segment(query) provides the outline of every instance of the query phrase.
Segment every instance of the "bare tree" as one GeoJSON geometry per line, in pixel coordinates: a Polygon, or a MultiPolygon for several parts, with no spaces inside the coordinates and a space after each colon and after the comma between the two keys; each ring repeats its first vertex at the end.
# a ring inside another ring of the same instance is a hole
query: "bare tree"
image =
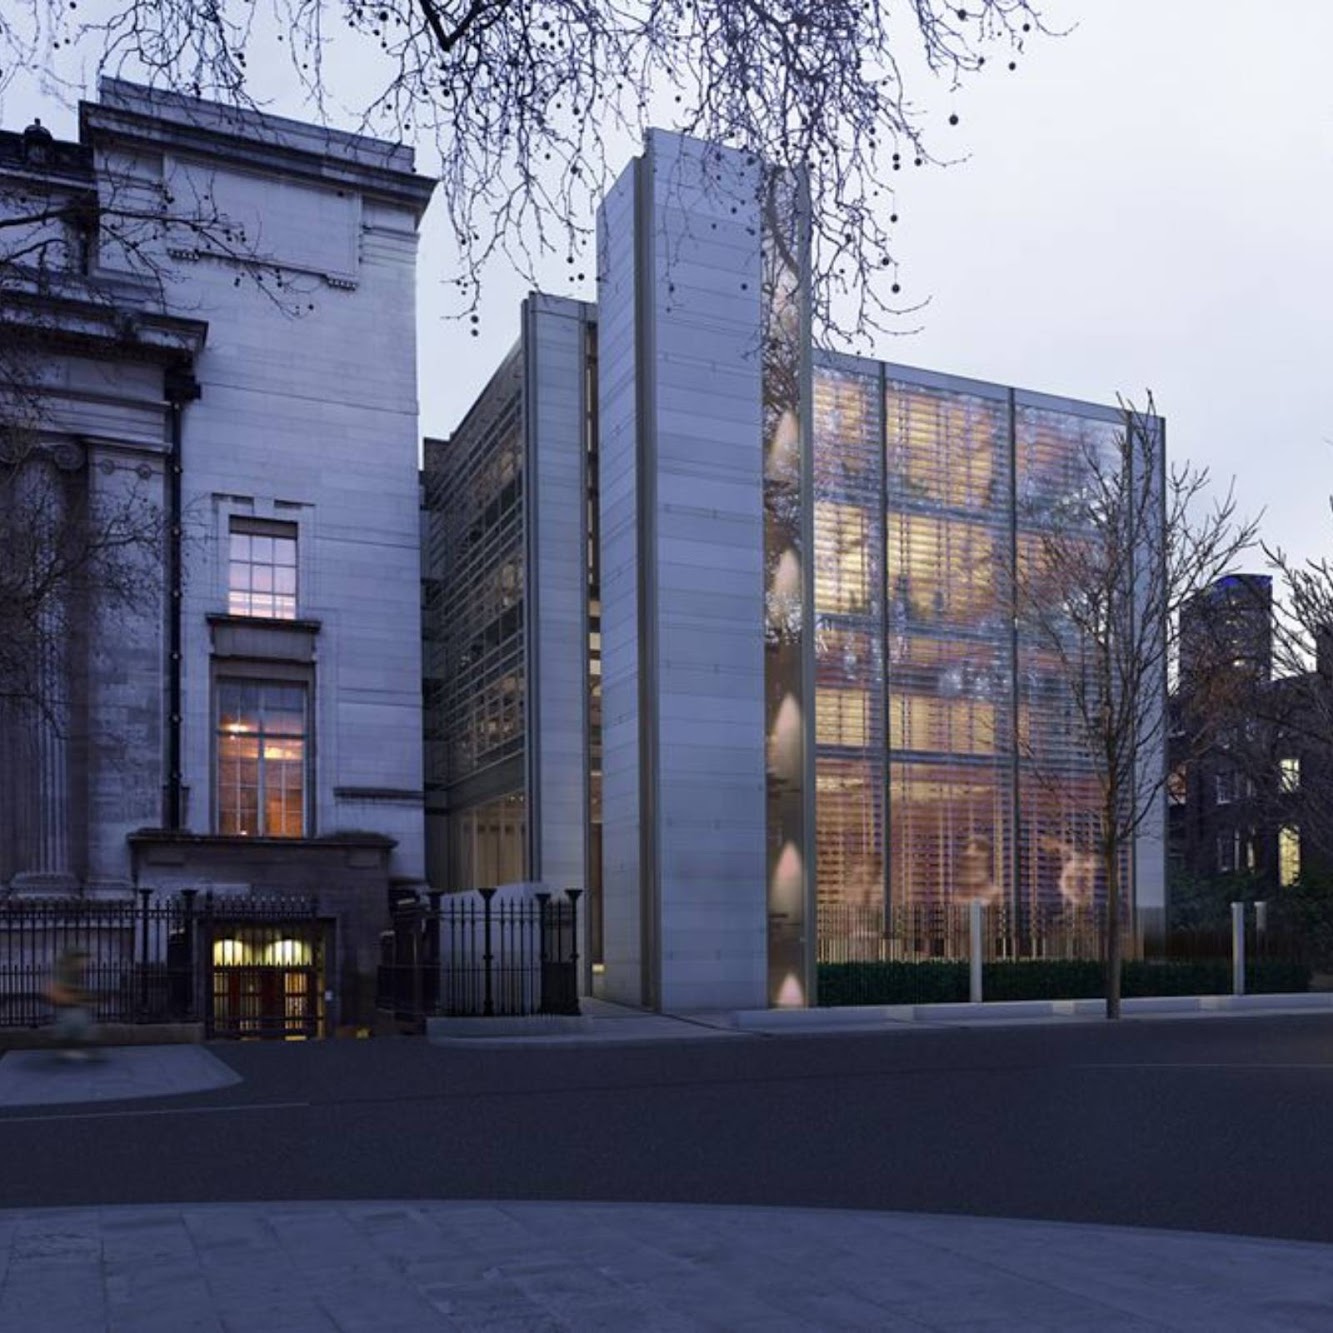
{"type": "Polygon", "coordinates": [[[237,282],[250,282],[291,315],[302,313],[304,297],[243,229],[222,213],[211,196],[208,179],[128,187],[95,171],[87,149],[57,142],[39,125],[0,141],[0,699],[12,724],[33,720],[62,731],[67,723],[59,658],[69,652],[79,625],[76,607],[105,615],[159,598],[166,535],[159,487],[136,475],[129,483],[89,487],[82,451],[59,418],[60,387],[51,370],[63,352],[78,351],[77,329],[89,334],[103,349],[135,360],[138,320],[167,312],[188,313],[190,300],[176,280],[180,250],[206,250],[229,261],[237,282]]]}
{"type": "MultiPolygon", "coordinates": [[[[1094,437],[1080,447],[1067,491],[1054,503],[1018,515],[1023,535],[1012,576],[1019,631],[1041,655],[1065,701],[1072,751],[1094,776],[1097,858],[1105,885],[1106,1017],[1120,1017],[1123,877],[1134,838],[1161,808],[1166,780],[1167,676],[1176,656],[1181,605],[1228,571],[1255,540],[1258,521],[1239,519],[1233,489],[1209,502],[1209,473],[1186,464],[1165,467],[1162,427],[1150,395],[1144,413],[1122,402],[1123,427],[1109,447],[1094,437]]],[[[1070,772],[1029,738],[1026,757],[1040,780],[1055,785],[1067,781],[1070,772]]]]}
{"type": "Polygon", "coordinates": [[[435,147],[444,207],[459,248],[460,311],[476,317],[479,278],[488,258],[499,256],[533,282],[538,259],[566,259],[571,277],[588,275],[593,207],[608,182],[608,149],[619,134],[636,143],[649,122],[743,148],[778,170],[806,173],[813,203],[814,325],[818,334],[867,335],[919,304],[902,293],[893,234],[899,213],[899,171],[936,161],[929,118],[909,94],[909,85],[940,77],[952,91],[994,55],[1013,70],[1029,35],[1045,29],[1031,0],[563,0],[88,0],[16,0],[0,14],[0,89],[17,68],[38,68],[57,83],[74,60],[92,55],[98,69],[187,93],[247,104],[251,97],[250,68],[284,52],[317,114],[435,147]]]}
{"type": "Polygon", "coordinates": [[[159,497],[139,477],[111,498],[90,496],[82,470],[85,462],[77,444],[49,440],[39,425],[16,420],[11,398],[8,420],[0,421],[0,702],[11,719],[34,718],[62,733],[67,726],[65,657],[84,629],[86,609],[94,602],[103,616],[150,604],[161,595],[161,553],[166,527],[159,497]]]}

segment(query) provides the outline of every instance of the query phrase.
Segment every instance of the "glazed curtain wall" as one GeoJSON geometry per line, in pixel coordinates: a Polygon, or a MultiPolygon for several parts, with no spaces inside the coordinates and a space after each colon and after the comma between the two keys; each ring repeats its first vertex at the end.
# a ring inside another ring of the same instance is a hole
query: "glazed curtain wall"
{"type": "Polygon", "coordinates": [[[1076,746],[1061,674],[1015,631],[1008,573],[1041,522],[1042,507],[1077,489],[1084,451],[1114,446],[1117,428],[1097,418],[1014,405],[1008,391],[975,395],[886,378],[871,366],[862,371],[821,367],[814,374],[813,427],[817,890],[823,935],[857,911],[942,907],[974,900],[1018,910],[1090,905],[1098,888],[1093,846],[1096,775],[1076,746]]]}

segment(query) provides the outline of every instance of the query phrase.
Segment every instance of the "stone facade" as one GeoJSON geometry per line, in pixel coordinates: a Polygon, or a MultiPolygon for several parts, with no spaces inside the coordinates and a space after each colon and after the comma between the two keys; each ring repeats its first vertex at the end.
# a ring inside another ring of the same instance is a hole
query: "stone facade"
{"type": "Polygon", "coordinates": [[[25,722],[0,758],[0,880],[59,874],[88,892],[211,886],[245,892],[315,892],[340,921],[340,1002],[329,1023],[365,1020],[368,981],[391,887],[417,885],[423,878],[415,308],[417,229],[434,184],[414,173],[411,149],[106,80],[97,101],[80,106],[80,144],[51,146],[45,162],[33,162],[16,134],[0,145],[0,201],[38,183],[82,196],[92,229],[63,252],[81,265],[38,275],[12,265],[0,298],[0,336],[24,337],[41,380],[39,435],[49,447],[77,445],[66,461],[82,504],[132,490],[163,524],[162,563],[147,569],[132,608],[106,606],[90,588],[62,652],[69,725],[25,722]],[[223,726],[223,699],[278,699],[288,707],[283,732],[250,732],[248,713],[223,726]],[[17,799],[36,756],[46,825],[57,808],[59,830],[31,831],[33,801],[17,799]],[[230,762],[243,730],[247,759],[230,762]]]}

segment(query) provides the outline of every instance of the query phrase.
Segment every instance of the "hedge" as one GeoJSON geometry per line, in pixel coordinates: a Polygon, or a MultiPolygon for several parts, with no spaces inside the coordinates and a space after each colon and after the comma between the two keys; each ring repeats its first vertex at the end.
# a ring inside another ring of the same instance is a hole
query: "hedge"
{"type": "MultiPolygon", "coordinates": [[[[965,962],[822,963],[818,965],[818,1002],[822,1006],[967,1002],[969,995],[969,965],[965,962]]],[[[1035,960],[984,964],[983,993],[987,1000],[1102,998],[1104,994],[1104,968],[1100,962],[1035,960]]],[[[1224,959],[1126,961],[1122,973],[1122,993],[1125,997],[1228,994],[1232,986],[1230,961],[1224,959]]],[[[1246,988],[1249,993],[1289,993],[1309,990],[1310,967],[1285,960],[1251,960],[1246,966],[1246,988]]]]}

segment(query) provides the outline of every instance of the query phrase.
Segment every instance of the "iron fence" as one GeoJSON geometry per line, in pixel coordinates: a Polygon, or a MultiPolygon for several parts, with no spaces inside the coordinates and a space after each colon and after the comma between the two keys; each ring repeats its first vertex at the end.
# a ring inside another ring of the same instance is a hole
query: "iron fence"
{"type": "Polygon", "coordinates": [[[202,1022],[206,1036],[320,1036],[323,1022],[324,929],[314,899],[217,897],[191,890],[156,897],[146,888],[125,899],[10,898],[0,902],[0,1027],[41,1027],[54,1021],[53,985],[58,967],[72,969],[96,1023],[202,1022]]]}
{"type": "Polygon", "coordinates": [[[496,889],[488,888],[461,895],[429,894],[425,902],[411,898],[396,905],[392,929],[382,936],[376,1005],[402,1022],[416,1024],[429,1015],[476,1016],[578,1013],[578,902],[582,891],[569,889],[560,897],[538,892],[532,898],[496,901],[496,889]]]}

